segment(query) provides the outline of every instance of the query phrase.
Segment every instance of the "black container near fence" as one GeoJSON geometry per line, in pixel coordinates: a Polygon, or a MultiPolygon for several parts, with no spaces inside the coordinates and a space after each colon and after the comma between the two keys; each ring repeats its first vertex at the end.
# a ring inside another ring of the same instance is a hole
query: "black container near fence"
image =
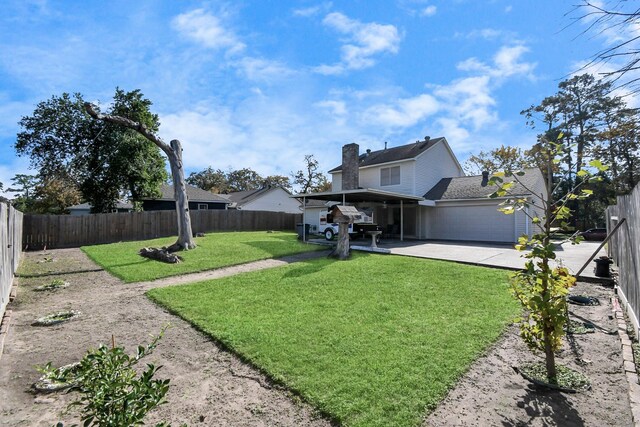
{"type": "Polygon", "coordinates": [[[594,261],[596,264],[595,277],[610,277],[610,265],[614,262],[608,257],[602,257],[595,260],[594,261]]]}
{"type": "MultiPolygon", "coordinates": [[[[299,241],[303,239],[303,224],[301,223],[297,223],[296,226],[299,241]]],[[[305,240],[309,237],[310,224],[304,224],[304,229],[305,237],[304,235],[305,240]]]]}

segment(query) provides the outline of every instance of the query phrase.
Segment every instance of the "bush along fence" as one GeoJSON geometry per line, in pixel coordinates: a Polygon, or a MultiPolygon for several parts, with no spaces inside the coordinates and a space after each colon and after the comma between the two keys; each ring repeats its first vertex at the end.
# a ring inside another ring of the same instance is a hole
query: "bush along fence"
{"type": "Polygon", "coordinates": [[[2,319],[9,301],[10,295],[15,273],[18,267],[21,253],[22,242],[23,218],[23,213],[0,201],[0,320],[2,319]]]}
{"type": "Polygon", "coordinates": [[[612,236],[609,242],[608,249],[609,256],[613,258],[618,267],[618,293],[638,337],[640,310],[640,206],[640,184],[628,195],[617,197],[617,204],[607,208],[607,225],[609,232],[624,219],[627,219],[612,236]]]}
{"type": "MultiPolygon", "coordinates": [[[[175,211],[153,211],[82,215],[78,216],[62,215],[24,215],[23,246],[26,250],[48,248],[66,248],[123,241],[142,240],[177,235],[177,220],[175,211]]],[[[294,214],[278,212],[234,210],[198,210],[190,212],[193,233],[222,231],[295,230],[296,223],[301,221],[301,214],[294,214]]]]}

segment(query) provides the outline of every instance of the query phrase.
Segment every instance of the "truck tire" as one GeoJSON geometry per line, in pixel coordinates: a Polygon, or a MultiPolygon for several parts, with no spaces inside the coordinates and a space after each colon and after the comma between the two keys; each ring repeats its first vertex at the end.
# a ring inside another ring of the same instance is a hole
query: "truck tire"
{"type": "Polygon", "coordinates": [[[327,229],[326,229],[324,233],[325,235],[325,239],[331,241],[329,240],[333,240],[335,232],[331,229],[329,228],[327,229]]]}

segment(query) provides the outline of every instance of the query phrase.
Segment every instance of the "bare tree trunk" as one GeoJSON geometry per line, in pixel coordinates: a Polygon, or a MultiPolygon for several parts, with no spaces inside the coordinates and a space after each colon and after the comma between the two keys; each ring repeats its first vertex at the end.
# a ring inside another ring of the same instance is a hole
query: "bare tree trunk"
{"type": "Polygon", "coordinates": [[[349,241],[349,232],[348,234],[349,223],[345,222],[339,222],[339,229],[337,245],[331,256],[339,259],[340,260],[344,260],[348,259],[349,255],[350,246],[349,241]]]}
{"type": "Polygon", "coordinates": [[[168,248],[171,253],[182,249],[187,250],[195,248],[196,246],[193,236],[188,203],[182,158],[182,148],[179,140],[171,140],[170,145],[175,158],[174,161],[170,161],[174,191],[174,197],[176,205],[176,209],[178,229],[178,240],[168,248]]]}
{"type": "Polygon", "coordinates": [[[142,124],[121,116],[98,113],[91,103],[85,103],[85,108],[89,115],[96,119],[117,124],[128,128],[134,130],[159,147],[166,155],[169,161],[172,174],[178,226],[178,238],[176,242],[167,249],[171,252],[193,249],[196,245],[193,236],[189,212],[182,158],[182,149],[179,140],[172,140],[170,145],[167,144],[142,124]]]}

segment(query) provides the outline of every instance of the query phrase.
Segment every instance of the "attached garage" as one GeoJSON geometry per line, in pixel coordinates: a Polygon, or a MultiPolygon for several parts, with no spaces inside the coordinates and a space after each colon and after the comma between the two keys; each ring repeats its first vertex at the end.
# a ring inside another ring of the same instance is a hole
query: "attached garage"
{"type": "Polygon", "coordinates": [[[524,220],[520,214],[520,218],[511,215],[505,215],[497,210],[498,206],[495,202],[483,202],[440,203],[435,207],[430,209],[429,219],[431,223],[431,239],[440,240],[457,240],[499,242],[514,242],[516,238],[516,219],[524,220]]]}
{"type": "Polygon", "coordinates": [[[511,190],[513,196],[527,198],[531,204],[526,210],[507,215],[497,210],[504,199],[493,199],[488,196],[497,188],[488,184],[488,175],[444,178],[423,196],[427,201],[422,202],[421,229],[421,238],[437,240],[474,241],[514,243],[523,234],[532,235],[534,227],[529,216],[542,216],[537,206],[541,203],[533,195],[546,194],[543,177],[538,169],[528,169],[511,190]]]}

